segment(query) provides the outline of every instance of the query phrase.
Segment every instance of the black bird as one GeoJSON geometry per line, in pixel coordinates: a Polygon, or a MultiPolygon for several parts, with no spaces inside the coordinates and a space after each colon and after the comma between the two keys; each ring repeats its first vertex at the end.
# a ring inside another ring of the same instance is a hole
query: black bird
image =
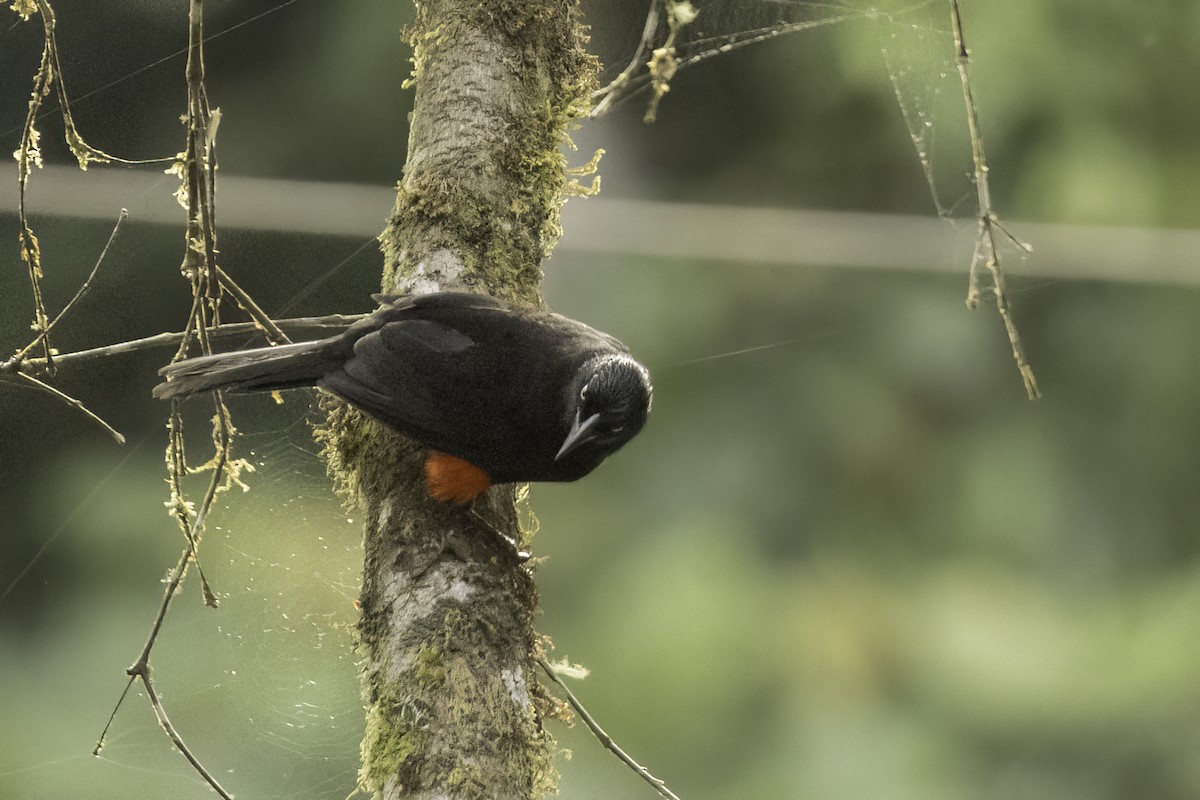
{"type": "Polygon", "coordinates": [[[374,295],[382,307],[337,335],[321,340],[184,359],[159,370],[166,379],[152,390],[156,398],[181,397],[219,388],[235,392],[266,391],[316,385],[380,421],[414,438],[428,449],[425,466],[427,490],[436,499],[467,504],[494,483],[574,480],[586,475],[642,429],[652,401],[649,371],[632,357],[621,342],[582,323],[554,313],[510,306],[484,295],[448,292],[405,297],[374,295]]]}

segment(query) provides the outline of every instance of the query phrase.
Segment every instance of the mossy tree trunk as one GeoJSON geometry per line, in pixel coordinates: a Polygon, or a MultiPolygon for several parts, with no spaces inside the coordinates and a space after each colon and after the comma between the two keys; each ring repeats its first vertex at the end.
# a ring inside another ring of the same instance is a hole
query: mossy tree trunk
{"type": "MultiPolygon", "coordinates": [[[[355,496],[365,512],[365,560],[358,634],[367,728],[362,747],[361,786],[381,798],[502,798],[506,800],[541,797],[556,790],[555,743],[542,724],[554,707],[537,681],[533,655],[540,644],[532,626],[538,598],[532,577],[510,548],[465,510],[429,499],[423,487],[421,448],[343,405],[327,399],[328,421],[320,432],[331,472],[355,496]]],[[[596,72],[578,16],[577,0],[419,0],[413,29],[415,100],[406,165],[394,211],[381,238],[385,259],[384,292],[418,293],[456,288],[495,294],[515,302],[538,304],[541,263],[558,237],[558,214],[567,178],[561,148],[572,120],[584,112],[596,72]]],[[[515,487],[494,487],[474,508],[496,528],[518,539],[515,487]]]]}

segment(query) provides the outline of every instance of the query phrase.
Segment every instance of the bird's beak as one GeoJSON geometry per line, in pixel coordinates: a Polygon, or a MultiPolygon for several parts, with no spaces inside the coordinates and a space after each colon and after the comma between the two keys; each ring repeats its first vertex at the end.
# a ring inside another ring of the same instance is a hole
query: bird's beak
{"type": "Polygon", "coordinates": [[[572,427],[555,457],[556,462],[574,450],[577,446],[591,438],[591,431],[600,419],[600,414],[595,414],[584,420],[580,421],[580,411],[577,411],[572,427]]]}

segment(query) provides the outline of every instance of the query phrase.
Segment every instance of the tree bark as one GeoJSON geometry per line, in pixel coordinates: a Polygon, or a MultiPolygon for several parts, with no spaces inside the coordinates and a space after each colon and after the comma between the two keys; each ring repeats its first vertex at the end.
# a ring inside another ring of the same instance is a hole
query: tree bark
{"type": "MultiPolygon", "coordinates": [[[[541,646],[533,627],[538,595],[530,572],[513,550],[468,510],[429,499],[423,486],[421,447],[330,398],[323,399],[329,416],[318,432],[332,476],[363,507],[365,555],[358,642],[367,724],[362,750],[361,786],[379,799],[538,798],[556,792],[555,741],[542,724],[558,708],[536,680],[533,656],[541,646]]],[[[538,304],[542,261],[559,237],[558,215],[567,178],[561,147],[573,120],[585,113],[596,70],[574,0],[420,0],[411,38],[416,89],[406,165],[393,212],[380,239],[385,257],[384,292],[413,294],[463,287],[530,304],[538,304]]],[[[479,517],[519,542],[516,487],[494,487],[473,508],[479,517]]]]}

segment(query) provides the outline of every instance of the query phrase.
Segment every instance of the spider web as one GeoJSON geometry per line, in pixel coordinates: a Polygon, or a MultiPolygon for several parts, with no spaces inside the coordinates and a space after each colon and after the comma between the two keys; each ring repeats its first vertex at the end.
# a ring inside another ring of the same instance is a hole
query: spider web
{"type": "Polygon", "coordinates": [[[954,38],[950,28],[947,4],[939,0],[880,14],[874,18],[881,54],[910,138],[928,184],[932,199],[939,216],[952,217],[971,195],[971,154],[960,84],[954,57],[954,38]]]}
{"type": "MultiPolygon", "coordinates": [[[[673,44],[680,73],[673,82],[689,81],[687,68],[740,49],[780,39],[790,42],[778,46],[803,46],[794,34],[838,36],[842,63],[828,65],[841,79],[869,87],[883,80],[890,84],[938,215],[947,218],[953,217],[972,194],[970,145],[958,74],[947,0],[834,0],[830,2],[808,2],[804,0],[694,0],[695,19],[675,28],[673,44]]],[[[643,101],[653,78],[643,71],[629,81],[629,92],[617,102],[643,101]]],[[[635,53],[627,49],[612,57],[604,79],[612,80],[635,53]]],[[[656,29],[664,32],[669,25],[661,21],[656,29]]],[[[636,41],[638,36],[628,28],[629,40],[636,41]]]]}
{"type": "MultiPolygon", "coordinates": [[[[251,434],[240,437],[238,449],[255,467],[246,493],[233,489],[216,509],[200,560],[222,604],[215,612],[202,604],[194,579],[174,606],[155,651],[155,673],[172,719],[193,750],[236,795],[259,798],[344,798],[354,790],[363,724],[353,644],[362,555],[360,523],[334,499],[310,436],[305,413],[312,393],[292,392],[282,410],[256,397],[238,402],[233,411],[251,434]]],[[[99,757],[121,771],[161,773],[176,797],[213,796],[159,730],[146,702],[128,702],[99,757]]]]}

